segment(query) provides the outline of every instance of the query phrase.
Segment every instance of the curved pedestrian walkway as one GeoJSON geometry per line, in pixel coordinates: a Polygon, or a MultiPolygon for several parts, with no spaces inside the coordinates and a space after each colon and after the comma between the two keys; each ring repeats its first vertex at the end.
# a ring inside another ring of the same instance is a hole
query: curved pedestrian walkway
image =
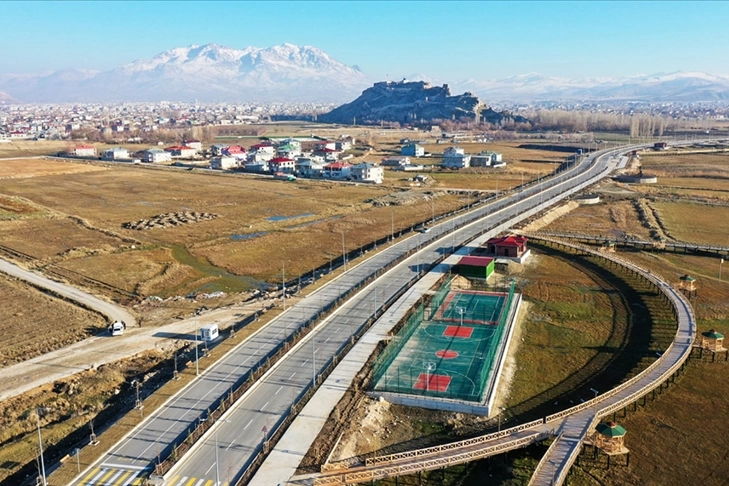
{"type": "Polygon", "coordinates": [[[529,485],[547,485],[563,483],[585,439],[598,423],[599,419],[623,408],[649,393],[662,386],[678,372],[689,356],[696,333],[696,323],[692,308],[683,295],[654,273],[614,254],[604,254],[582,245],[566,242],[553,238],[523,233],[529,236],[600,257],[621,265],[654,284],[664,293],[673,306],[678,325],[674,340],[661,357],[639,374],[615,388],[584,403],[533,422],[483,436],[434,447],[369,459],[362,466],[336,470],[337,465],[327,465],[328,472],[291,479],[293,484],[336,485],[352,484],[436,469],[487,457],[537,442],[551,436],[558,437],[540,462],[529,485]]]}

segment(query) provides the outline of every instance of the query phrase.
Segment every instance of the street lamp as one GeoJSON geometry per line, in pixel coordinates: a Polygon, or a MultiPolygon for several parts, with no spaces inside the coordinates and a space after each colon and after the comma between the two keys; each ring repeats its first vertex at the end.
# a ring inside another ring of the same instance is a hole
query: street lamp
{"type": "Polygon", "coordinates": [[[43,454],[43,447],[41,430],[40,425],[40,418],[39,409],[36,407],[37,423],[39,442],[39,450],[41,470],[41,479],[42,481],[41,486],[47,486],[47,482],[43,454]]]}
{"type": "Polygon", "coordinates": [[[599,393],[599,391],[593,388],[590,388],[590,392],[591,390],[594,394],[594,398],[595,402],[593,405],[593,411],[596,415],[596,411],[597,405],[596,399],[599,393]]]}
{"type": "Polygon", "coordinates": [[[347,270],[346,254],[345,245],[344,233],[343,231],[341,232],[342,238],[342,252],[343,262],[344,272],[348,271],[347,270]]]}
{"type": "Polygon", "coordinates": [[[499,407],[499,411],[498,418],[499,418],[498,425],[498,433],[502,432],[501,431],[501,425],[503,414],[506,410],[506,408],[504,407],[499,407]]]}
{"type": "Polygon", "coordinates": [[[285,276],[285,261],[286,260],[282,261],[282,287],[283,307],[284,312],[286,309],[286,289],[285,285],[286,281],[285,276]]]}
{"type": "Polygon", "coordinates": [[[463,315],[465,311],[462,307],[458,307],[457,310],[459,312],[460,316],[460,325],[462,328],[463,324],[463,315]]]}

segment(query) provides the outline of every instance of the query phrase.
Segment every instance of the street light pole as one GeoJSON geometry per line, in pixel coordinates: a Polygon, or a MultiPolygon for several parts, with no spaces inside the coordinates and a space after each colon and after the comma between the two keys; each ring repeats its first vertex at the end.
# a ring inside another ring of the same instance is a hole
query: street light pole
{"type": "Polygon", "coordinates": [[[394,241],[394,209],[391,209],[391,243],[395,242],[394,241]]]}
{"type": "Polygon", "coordinates": [[[285,261],[286,260],[282,261],[282,287],[283,307],[284,312],[286,309],[286,289],[285,285],[286,281],[285,276],[285,261]]]}
{"type": "Polygon", "coordinates": [[[199,366],[198,362],[199,358],[198,353],[198,339],[199,330],[197,326],[197,319],[195,319],[195,331],[194,329],[195,337],[195,360],[196,372],[196,376],[199,376],[199,366]]]}
{"type": "Polygon", "coordinates": [[[342,252],[343,262],[344,272],[348,271],[347,270],[346,254],[345,245],[344,233],[343,231],[341,232],[342,238],[342,252]]]}
{"type": "Polygon", "coordinates": [[[36,407],[37,423],[39,442],[39,449],[40,457],[42,486],[47,486],[47,483],[44,463],[43,452],[43,447],[41,430],[40,425],[40,418],[39,409],[36,407]]]}

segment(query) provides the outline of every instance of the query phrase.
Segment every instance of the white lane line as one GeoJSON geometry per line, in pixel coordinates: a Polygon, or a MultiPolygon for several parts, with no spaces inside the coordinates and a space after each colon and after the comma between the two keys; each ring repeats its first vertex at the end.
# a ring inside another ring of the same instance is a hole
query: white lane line
{"type": "Polygon", "coordinates": [[[227,451],[235,442],[235,440],[233,440],[226,448],[225,450],[227,451]]]}
{"type": "Polygon", "coordinates": [[[264,411],[266,407],[269,403],[268,401],[262,406],[264,407],[261,407],[260,411],[264,411]]]}
{"type": "Polygon", "coordinates": [[[133,474],[120,486],[129,486],[137,477],[139,473],[138,472],[133,474]]]}
{"type": "Polygon", "coordinates": [[[251,419],[244,428],[244,430],[248,428],[249,425],[250,427],[251,422],[252,424],[253,419],[251,419]]]}
{"type": "Polygon", "coordinates": [[[177,486],[183,486],[187,481],[189,477],[183,477],[177,484],[177,486]]]}
{"type": "Polygon", "coordinates": [[[289,380],[293,378],[296,374],[296,372],[294,372],[289,378],[289,380]]]}
{"type": "Polygon", "coordinates": [[[113,475],[111,476],[113,477],[109,478],[105,484],[113,485],[115,483],[119,476],[129,471],[120,470],[120,471],[113,475]]]}
{"type": "Polygon", "coordinates": [[[276,391],[274,395],[276,395],[280,392],[283,387],[284,386],[280,386],[278,390],[276,391]]]}
{"type": "Polygon", "coordinates": [[[215,465],[215,462],[213,462],[206,472],[203,474],[207,475],[215,465]]]}

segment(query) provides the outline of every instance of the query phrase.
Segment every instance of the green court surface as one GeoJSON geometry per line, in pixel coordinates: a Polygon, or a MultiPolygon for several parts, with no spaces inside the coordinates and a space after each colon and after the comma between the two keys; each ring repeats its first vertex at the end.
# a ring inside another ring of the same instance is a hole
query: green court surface
{"type": "Polygon", "coordinates": [[[505,319],[512,294],[492,293],[469,291],[453,291],[447,289],[431,302],[432,307],[417,309],[375,364],[374,391],[420,395],[480,402],[487,384],[496,365],[494,358],[509,324],[505,319]]]}

